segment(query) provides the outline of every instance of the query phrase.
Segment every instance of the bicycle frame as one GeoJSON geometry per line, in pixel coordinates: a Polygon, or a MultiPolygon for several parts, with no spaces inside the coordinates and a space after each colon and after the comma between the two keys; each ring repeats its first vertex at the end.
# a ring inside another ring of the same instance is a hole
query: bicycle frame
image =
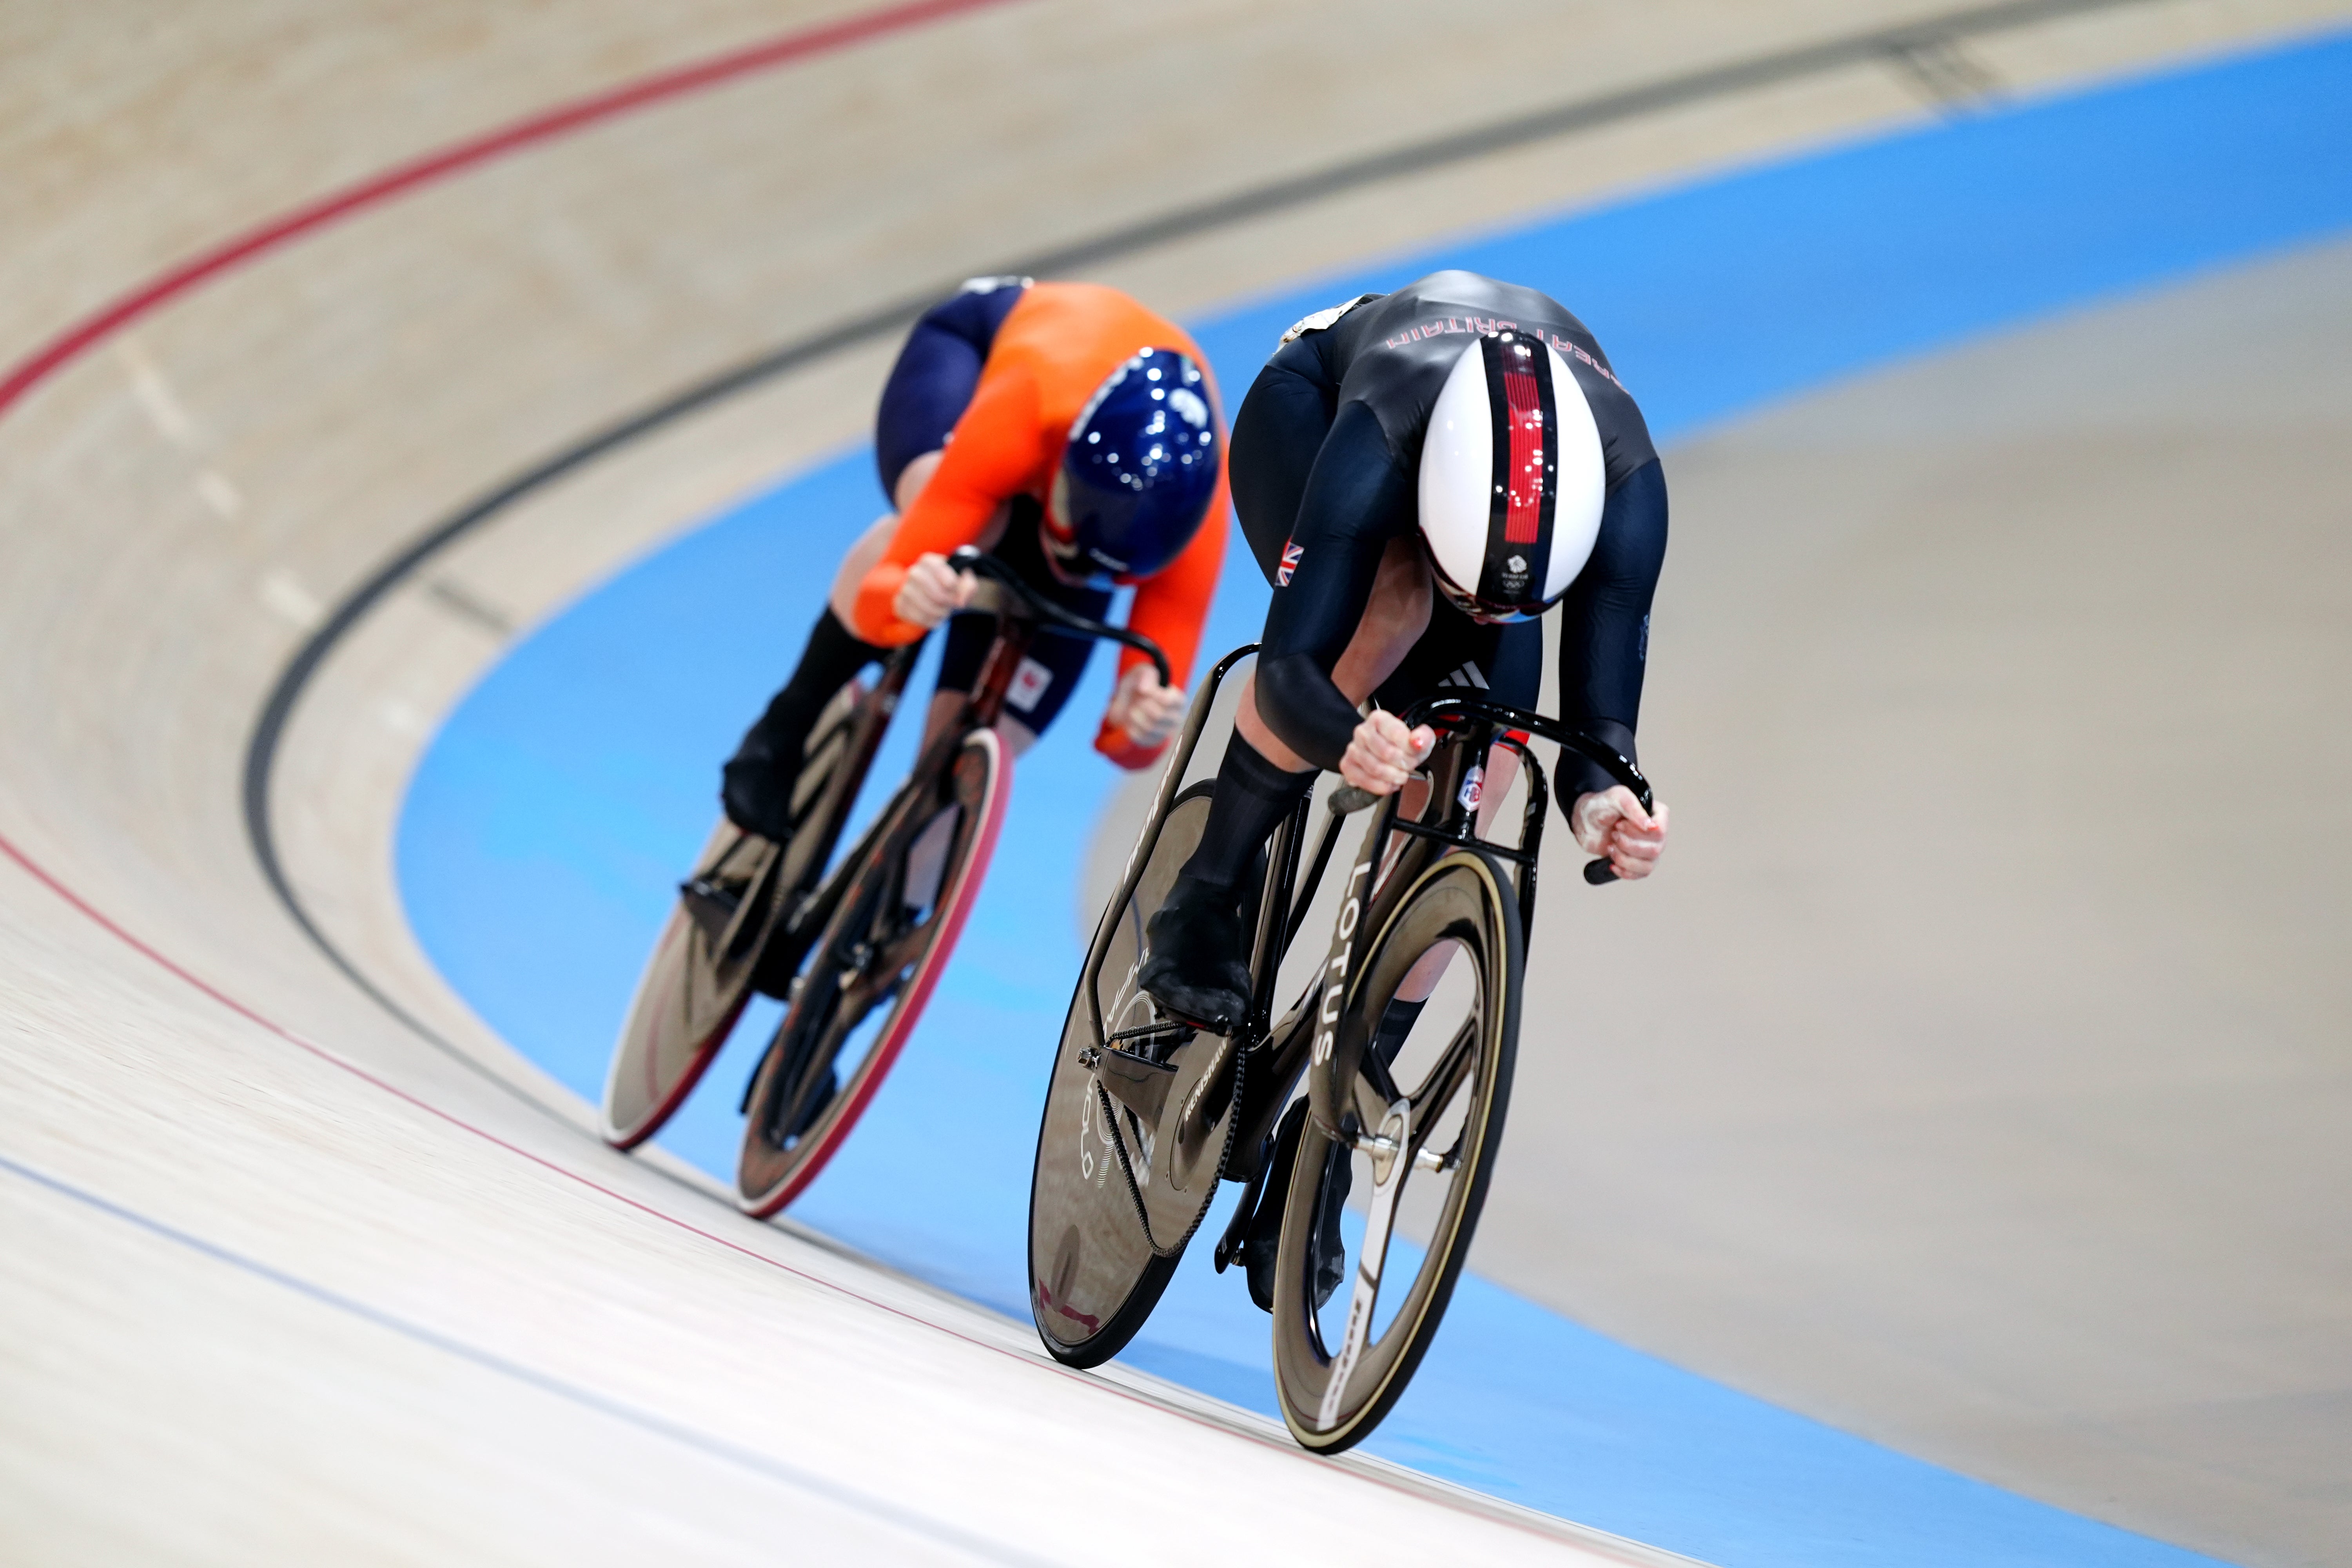
{"type": "MultiPolygon", "coordinates": [[[[1139,634],[1087,619],[1039,596],[994,559],[967,546],[950,558],[952,564],[982,578],[966,611],[994,616],[998,629],[971,686],[950,721],[924,746],[905,781],[855,845],[788,917],[780,934],[793,963],[834,915],[848,879],[845,873],[884,849],[904,848],[887,841],[908,828],[908,805],[934,787],[971,732],[992,727],[1001,719],[1009,688],[1041,625],[1053,624],[1081,635],[1135,647],[1151,657],[1165,684],[1171,677],[1167,658],[1158,646],[1139,634]]],[[[860,778],[870,763],[922,643],[895,652],[886,668],[881,721],[859,736],[854,764],[860,778]]],[[[846,801],[833,833],[847,815],[846,801]]]]}
{"type": "MultiPolygon", "coordinates": [[[[1397,820],[1392,807],[1388,826],[1398,832],[1423,837],[1449,845],[1479,847],[1516,865],[1523,934],[1531,931],[1541,836],[1548,815],[1549,784],[1545,771],[1519,735],[1546,738],[1592,761],[1633,793],[1646,811],[1654,805],[1651,787],[1634,763],[1610,746],[1557,719],[1469,695],[1443,694],[1416,702],[1403,717],[1408,727],[1427,724],[1459,737],[1442,740],[1432,763],[1444,752],[1484,758],[1495,744],[1504,745],[1518,756],[1530,775],[1518,845],[1508,847],[1479,836],[1475,826],[1482,789],[1467,787],[1467,773],[1484,763],[1472,763],[1454,772],[1441,791],[1434,768],[1432,772],[1432,805],[1443,796],[1445,805],[1440,821],[1397,820]]],[[[1599,885],[1592,869],[1589,866],[1586,879],[1599,885]]]]}
{"type": "MultiPolygon", "coordinates": [[[[1242,1120],[1236,1130],[1234,1164],[1247,1163],[1245,1192],[1213,1258],[1220,1271],[1235,1257],[1265,1179],[1266,1148],[1298,1077],[1328,1034],[1318,1033],[1326,999],[1343,994],[1353,973],[1351,939],[1358,931],[1378,930],[1396,891],[1409,886],[1423,864],[1453,847],[1476,847],[1513,864],[1523,930],[1532,926],[1542,834],[1549,806],[1548,775],[1521,736],[1539,736],[1592,760],[1650,807],[1652,789],[1631,759],[1557,719],[1475,697],[1448,693],[1423,699],[1402,715],[1407,725],[1429,724],[1439,731],[1440,742],[1420,773],[1430,792],[1418,817],[1402,816],[1402,790],[1382,797],[1346,786],[1329,797],[1328,816],[1303,885],[1289,882],[1310,805],[1304,800],[1276,832],[1254,966],[1262,1009],[1281,962],[1302,925],[1330,858],[1342,818],[1370,805],[1377,810],[1350,880],[1368,883],[1352,910],[1343,906],[1330,962],[1257,1047],[1262,1058],[1245,1081],[1242,1120]],[[1504,844],[1479,835],[1476,809],[1484,790],[1465,787],[1496,744],[1511,749],[1529,773],[1517,844],[1504,844]],[[1264,910],[1286,909],[1283,941],[1268,954],[1264,910]]],[[[1333,1079],[1355,1065],[1331,1062],[1333,1079]]]]}
{"type": "MultiPolygon", "coordinates": [[[[1001,715],[1005,694],[1032,638],[1032,624],[1017,616],[1000,613],[998,634],[959,712],[921,751],[906,778],[849,851],[842,857],[789,915],[780,934],[796,966],[798,953],[832,919],[849,879],[845,874],[885,847],[887,839],[906,828],[908,804],[931,789],[971,732],[991,726],[1001,715]]],[[[919,641],[894,656],[888,669],[898,669],[901,688],[921,646],[919,641]]],[[[861,777],[878,747],[884,725],[877,724],[870,742],[855,760],[861,777]]],[[[845,800],[841,818],[845,821],[850,802],[845,800]]]]}

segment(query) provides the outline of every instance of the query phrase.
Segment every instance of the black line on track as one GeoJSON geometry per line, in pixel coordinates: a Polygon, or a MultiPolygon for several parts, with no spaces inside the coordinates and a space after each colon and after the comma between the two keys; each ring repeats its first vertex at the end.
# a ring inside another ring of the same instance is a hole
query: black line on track
{"type": "Polygon", "coordinates": [[[754,1474],[912,1534],[992,1562],[1027,1565],[1048,1562],[776,1458],[430,1328],[222,1246],[0,1153],[0,1171],[221,1264],[415,1342],[605,1416],[622,1421],[754,1474]]]}
{"type": "MultiPolygon", "coordinates": [[[[2000,0],[1690,72],[1341,162],[1186,206],[989,269],[982,274],[1047,275],[1112,260],[1301,205],[1603,125],[1859,65],[1882,64],[1916,79],[1918,56],[1960,39],[2071,16],[2147,3],[2150,0],[2000,0]]],[[[344,598],[287,664],[260,710],[246,752],[242,785],[244,819],[252,853],[278,900],[313,945],[353,984],[425,1042],[551,1116],[562,1113],[431,1028],[382,990],[319,927],[288,879],[270,813],[274,763],[292,714],[312,677],[346,634],[435,556],[541,488],[688,415],[775,378],[903,329],[955,285],[950,281],[829,326],[715,374],[599,430],[514,476],[415,539],[344,598]]]]}

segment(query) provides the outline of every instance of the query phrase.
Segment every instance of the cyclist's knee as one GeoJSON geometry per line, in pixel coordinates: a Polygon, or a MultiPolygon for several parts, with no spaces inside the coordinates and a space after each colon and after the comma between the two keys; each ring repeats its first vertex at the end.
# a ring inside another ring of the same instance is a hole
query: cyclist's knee
{"type": "Polygon", "coordinates": [[[904,513],[921,493],[939,467],[943,456],[943,448],[923,453],[909,460],[901,470],[894,487],[892,500],[898,512],[904,513]]]}
{"type": "Polygon", "coordinates": [[[845,626],[856,625],[856,603],[865,577],[880,560],[894,534],[899,520],[897,513],[885,513],[875,521],[845,552],[830,592],[829,604],[835,615],[845,626]]]}
{"type": "Polygon", "coordinates": [[[1008,759],[1017,759],[1034,744],[1039,736],[1029,726],[1010,716],[999,718],[996,728],[1008,759]]]}
{"type": "Polygon", "coordinates": [[[1486,836],[1507,795],[1517,779],[1519,767],[1518,755],[1507,746],[1497,744],[1489,749],[1486,761],[1481,796],[1477,809],[1477,828],[1481,836],[1486,836]]]}
{"type": "Polygon", "coordinates": [[[1259,710],[1256,700],[1255,676],[1254,671],[1244,678],[1235,715],[1236,730],[1240,737],[1276,767],[1286,772],[1302,772],[1316,765],[1300,756],[1277,736],[1259,710]]]}

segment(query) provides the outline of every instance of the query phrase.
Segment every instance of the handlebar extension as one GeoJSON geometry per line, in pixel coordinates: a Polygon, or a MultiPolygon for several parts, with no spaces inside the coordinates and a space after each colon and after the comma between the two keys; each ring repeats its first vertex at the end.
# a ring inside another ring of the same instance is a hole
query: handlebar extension
{"type": "Polygon", "coordinates": [[[1125,628],[1090,620],[1045,598],[1003,562],[970,545],[960,547],[947,560],[955,570],[988,578],[1012,593],[1034,616],[1081,636],[1113,641],[1145,654],[1151,660],[1162,687],[1173,687],[1172,668],[1163,650],[1150,637],[1125,628]]]}
{"type": "MultiPolygon", "coordinates": [[[[1483,720],[1544,737],[1594,762],[1635,795],[1645,810],[1654,808],[1652,788],[1636,764],[1609,745],[1551,718],[1479,699],[1452,693],[1425,699],[1402,715],[1407,725],[1483,720]]],[[[1350,814],[1374,804],[1381,797],[1352,785],[1344,785],[1329,797],[1329,808],[1338,815],[1350,814]]],[[[1612,863],[1605,858],[1587,862],[1580,872],[1587,884],[1599,887],[1619,879],[1612,863]]]]}

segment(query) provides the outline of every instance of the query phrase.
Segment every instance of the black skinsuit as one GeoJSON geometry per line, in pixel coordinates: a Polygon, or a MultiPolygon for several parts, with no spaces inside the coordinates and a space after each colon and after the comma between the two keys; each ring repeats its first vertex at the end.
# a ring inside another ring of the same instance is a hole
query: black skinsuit
{"type": "MultiPolygon", "coordinates": [[[[1587,327],[1546,295],[1467,272],[1444,271],[1301,322],[1263,368],[1238,411],[1231,444],[1232,492],[1244,530],[1269,582],[1276,584],[1255,679],[1258,710],[1274,732],[1307,761],[1335,770],[1360,717],[1329,676],[1362,618],[1384,545],[1417,529],[1416,476],[1428,419],[1448,374],[1474,333],[1510,330],[1539,333],[1569,365],[1590,404],[1602,443],[1608,496],[1593,552],[1564,598],[1559,664],[1560,715],[1633,756],[1650,608],[1666,541],[1665,488],[1643,418],[1587,327]]],[[[1532,708],[1539,675],[1539,626],[1482,626],[1438,597],[1423,641],[1377,697],[1386,707],[1402,706],[1468,662],[1502,701],[1532,708]]],[[[1557,780],[1562,806],[1612,781],[1583,759],[1563,755],[1557,780]]]]}

